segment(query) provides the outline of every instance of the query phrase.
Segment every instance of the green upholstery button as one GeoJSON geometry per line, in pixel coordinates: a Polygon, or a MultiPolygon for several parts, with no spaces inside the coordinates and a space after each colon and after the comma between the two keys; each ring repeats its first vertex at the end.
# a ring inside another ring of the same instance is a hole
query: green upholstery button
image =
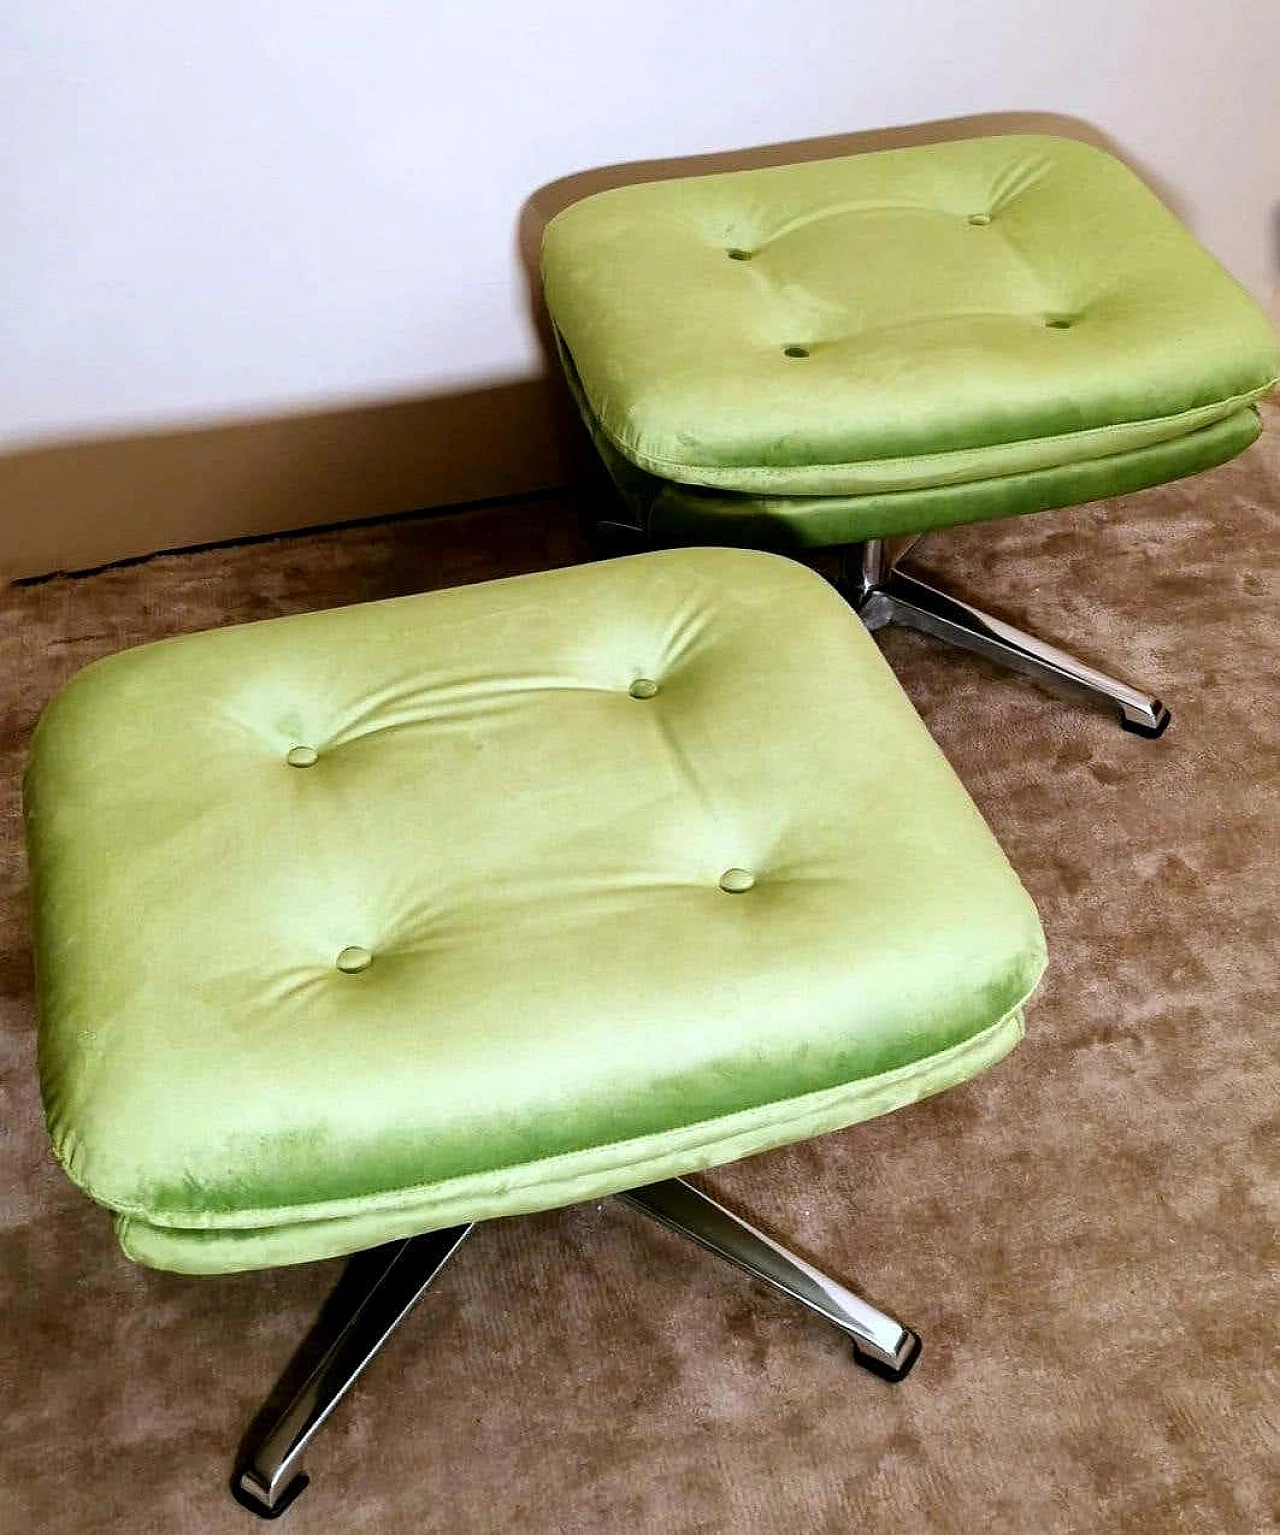
{"type": "Polygon", "coordinates": [[[373,956],[371,952],[361,946],[347,946],[337,955],[336,966],[339,971],[348,974],[358,973],[368,968],[373,963],[373,956]]]}
{"type": "Polygon", "coordinates": [[[737,261],[748,261],[752,259],[753,253],[747,250],[736,248],[730,248],[725,252],[729,259],[737,261]]]}
{"type": "Polygon", "coordinates": [[[976,213],[969,215],[968,220],[969,224],[976,227],[983,227],[988,226],[991,222],[991,218],[989,214],[976,213]]]}
{"type": "Polygon", "coordinates": [[[631,697],[640,700],[646,700],[655,696],[659,691],[659,685],[653,680],[641,677],[633,681],[628,690],[631,697]]]}
{"type": "Polygon", "coordinates": [[[288,765],[298,768],[305,768],[314,765],[318,759],[318,753],[314,747],[300,745],[289,749],[285,759],[288,765]]]}
{"type": "Polygon", "coordinates": [[[754,876],[747,870],[735,867],[725,871],[719,879],[719,888],[726,893],[742,893],[751,889],[754,884],[754,876]]]}
{"type": "Polygon", "coordinates": [[[789,345],[782,350],[785,357],[792,358],[807,358],[810,354],[808,348],[798,345],[789,345]]]}

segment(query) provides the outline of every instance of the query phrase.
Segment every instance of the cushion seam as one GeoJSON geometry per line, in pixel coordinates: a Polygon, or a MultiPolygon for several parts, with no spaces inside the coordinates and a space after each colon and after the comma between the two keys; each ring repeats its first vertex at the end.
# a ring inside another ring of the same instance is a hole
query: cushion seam
{"type": "MultiPolygon", "coordinates": [[[[461,1179],[504,1176],[535,1167],[551,1167],[560,1162],[631,1146],[652,1136],[719,1127],[738,1119],[760,1114],[761,1108],[783,1109],[786,1118],[804,1118],[803,1105],[823,1095],[921,1076],[932,1063],[969,1048],[1006,1024],[1013,1015],[1019,1013],[1037,986],[1045,964],[1042,960],[1035,977],[1017,1003],[992,1024],[958,1042],[886,1072],[846,1081],[760,1106],[698,1120],[677,1129],[606,1141],[498,1167],[477,1169],[445,1178],[388,1190],[350,1195],[304,1204],[249,1208],[226,1213],[154,1212],[141,1205],[112,1198],[96,1190],[88,1180],[74,1177],[60,1155],[65,1170],[85,1193],[118,1214],[134,1216],[163,1229],[192,1230],[236,1230],[285,1225],[300,1225],[346,1215],[407,1208],[419,1198],[461,1179]]],[[[717,1135],[701,1137],[689,1150],[717,1139],[717,1135]]]]}
{"type": "MultiPolygon", "coordinates": [[[[1100,425],[1071,432],[1005,440],[929,454],[906,454],[850,460],[825,460],[803,464],[733,464],[699,463],[646,452],[628,443],[609,425],[595,400],[589,401],[597,423],[618,451],[643,470],[655,466],[663,470],[674,468],[701,473],[730,474],[753,474],[797,470],[850,471],[874,467],[880,469],[902,465],[944,465],[963,456],[995,450],[1071,442],[1082,438],[1104,436],[1150,426],[1176,425],[1211,410],[1222,411],[1219,420],[1234,411],[1247,407],[1280,383],[1280,374],[1269,381],[1236,395],[1168,415],[1100,425]]],[[[999,478],[1005,476],[985,476],[981,478],[999,478]]],[[[1212,420],[1196,424],[1210,425],[1212,420]]]]}
{"type": "MultiPolygon", "coordinates": [[[[1040,477],[1058,476],[1097,466],[1108,466],[1129,455],[1153,455],[1172,446],[1189,443],[1247,417],[1258,426],[1251,441],[1256,441],[1261,429],[1261,416],[1256,401],[1202,426],[1157,443],[1091,458],[948,484],[912,486],[886,491],[866,491],[787,493],[762,490],[756,492],[666,479],[655,494],[654,507],[670,507],[674,495],[676,507],[690,503],[697,504],[701,516],[713,515],[699,498],[707,497],[715,502],[715,515],[723,510],[739,516],[743,509],[766,509],[786,502],[786,516],[796,518],[791,503],[802,511],[834,505],[881,503],[912,497],[936,497],[945,492],[956,492],[980,485],[995,487],[1040,477]]],[[[998,520],[1004,513],[984,511],[975,521],[998,520]]],[[[1233,449],[1232,457],[1252,443],[1233,449]]],[[[1087,502],[1070,501],[1067,506],[1083,505],[1087,502]]],[[[1167,483],[1166,477],[1156,483],[1167,483]]]]}
{"type": "MultiPolygon", "coordinates": [[[[834,1089],[806,1096],[807,1110],[769,1125],[767,1138],[746,1148],[738,1143],[752,1132],[750,1127],[689,1147],[673,1170],[669,1152],[653,1152],[638,1160],[612,1160],[588,1174],[572,1173],[534,1182],[517,1182],[508,1190],[469,1197],[444,1183],[428,1197],[385,1211],[371,1211],[372,1218],[395,1227],[398,1237],[407,1218],[419,1230],[434,1230],[464,1221],[482,1222],[608,1198],[648,1182],[704,1171],[806,1140],[834,1134],[963,1085],[1005,1057],[1024,1037],[1024,1009],[1018,1008],[970,1039],[933,1057],[943,1068],[941,1075],[931,1075],[918,1092],[919,1076],[889,1084],[895,1100],[865,1113],[865,1097],[850,1106],[846,1098],[833,1100],[844,1105],[837,1119],[831,1119],[834,1089]],[[493,1209],[494,1202],[505,1202],[506,1208],[493,1209]],[[625,1168],[625,1182],[617,1181],[625,1168]]],[[[219,1243],[227,1240],[252,1242],[324,1233],[346,1221],[363,1219],[364,1210],[340,1216],[258,1227],[176,1228],[121,1214],[114,1214],[116,1233],[127,1256],[160,1268],[153,1255],[141,1256],[129,1233],[144,1230],[165,1242],[217,1252],[219,1243]]],[[[174,1268],[181,1273],[225,1273],[263,1265],[259,1259],[248,1265],[174,1268]]],[[[317,1258],[353,1250],[345,1241],[332,1251],[316,1252],[317,1258]]],[[[884,1079],[868,1079],[879,1087],[884,1079]]]]}

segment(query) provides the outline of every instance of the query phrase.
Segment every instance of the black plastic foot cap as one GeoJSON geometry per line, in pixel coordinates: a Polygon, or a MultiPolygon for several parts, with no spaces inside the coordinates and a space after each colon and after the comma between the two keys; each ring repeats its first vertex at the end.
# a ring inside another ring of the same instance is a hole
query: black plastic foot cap
{"type": "Polygon", "coordinates": [[[254,1494],[241,1485],[241,1476],[238,1471],[232,1479],[230,1488],[232,1495],[239,1504],[260,1518],[270,1520],[281,1517],[309,1485],[309,1476],[300,1473],[284,1490],[273,1506],[269,1506],[254,1494]]]}
{"type": "Polygon", "coordinates": [[[1164,734],[1171,721],[1171,712],[1157,701],[1156,704],[1157,716],[1155,725],[1148,725],[1131,719],[1121,713],[1121,725],[1123,730],[1147,739],[1158,739],[1164,734]]]}
{"type": "Polygon", "coordinates": [[[908,1331],[910,1343],[900,1365],[894,1366],[860,1349],[855,1342],[854,1349],[855,1362],[870,1373],[894,1384],[906,1378],[917,1362],[922,1352],[922,1342],[919,1335],[908,1331]]]}

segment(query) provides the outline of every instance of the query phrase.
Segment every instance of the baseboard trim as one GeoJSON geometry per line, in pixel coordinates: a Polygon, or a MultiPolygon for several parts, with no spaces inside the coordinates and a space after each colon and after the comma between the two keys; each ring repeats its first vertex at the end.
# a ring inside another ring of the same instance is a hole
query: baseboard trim
{"type": "Polygon", "coordinates": [[[282,533],[413,514],[554,490],[572,479],[573,431],[566,404],[546,379],[534,378],[463,393],[23,449],[0,457],[0,582],[91,570],[164,552],[275,536],[282,533]]]}

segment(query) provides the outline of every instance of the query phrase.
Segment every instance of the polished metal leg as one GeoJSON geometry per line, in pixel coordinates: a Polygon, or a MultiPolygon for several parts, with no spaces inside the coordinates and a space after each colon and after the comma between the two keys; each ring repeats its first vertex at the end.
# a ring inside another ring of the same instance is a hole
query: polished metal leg
{"type": "Polygon", "coordinates": [[[596,521],[591,531],[590,542],[600,558],[610,558],[645,552],[651,546],[644,530],[631,524],[609,519],[596,521]]]}
{"type": "Polygon", "coordinates": [[[852,1340],[857,1361],[872,1372],[894,1382],[905,1377],[920,1354],[919,1337],[678,1177],[623,1193],[623,1200],[681,1235],[691,1239],[824,1318],[852,1340]]]}
{"type": "MultiPolygon", "coordinates": [[[[325,1317],[324,1354],[288,1400],[288,1404],[251,1435],[232,1479],[232,1492],[239,1503],[265,1519],[279,1518],[309,1484],[298,1465],[306,1446],[376,1354],[432,1284],[474,1227],[467,1224],[390,1244],[362,1256],[373,1265],[335,1328],[325,1317]]],[[[906,1376],[921,1351],[917,1336],[679,1178],[629,1191],[621,1197],[640,1210],[724,1258],[825,1318],[852,1340],[856,1360],[870,1371],[894,1382],[906,1376]]],[[[288,1391],[288,1371],[276,1390],[288,1391]]]]}
{"type": "Polygon", "coordinates": [[[896,567],[925,536],[922,532],[876,542],[882,542],[884,563],[890,569],[896,567]]]}
{"type": "Polygon", "coordinates": [[[1159,738],[1170,723],[1170,714],[1161,701],[1082,662],[1071,655],[1007,623],[902,571],[898,565],[912,543],[887,545],[876,539],[858,547],[856,576],[843,582],[846,593],[869,630],[895,623],[918,629],[1033,677],[1054,688],[1077,692],[1118,711],[1123,729],[1148,738],[1159,738]]]}
{"type": "Polygon", "coordinates": [[[837,584],[854,607],[868,631],[874,631],[892,622],[892,607],[882,590],[884,580],[890,568],[886,544],[880,540],[869,540],[859,545],[846,546],[842,551],[842,568],[837,584]]]}
{"type": "Polygon", "coordinates": [[[882,589],[891,606],[891,621],[923,630],[1053,686],[1079,692],[1119,711],[1123,728],[1154,739],[1163,733],[1171,716],[1160,701],[1083,663],[1067,653],[921,581],[896,569],[890,572],[882,589]]]}
{"type": "Polygon", "coordinates": [[[469,1223],[397,1242],[378,1250],[385,1262],[364,1288],[321,1359],[281,1413],[252,1443],[232,1479],[232,1491],[238,1502],[264,1518],[277,1518],[307,1486],[308,1478],[296,1470],[306,1445],[375,1355],[452,1258],[473,1227],[469,1223]]]}

